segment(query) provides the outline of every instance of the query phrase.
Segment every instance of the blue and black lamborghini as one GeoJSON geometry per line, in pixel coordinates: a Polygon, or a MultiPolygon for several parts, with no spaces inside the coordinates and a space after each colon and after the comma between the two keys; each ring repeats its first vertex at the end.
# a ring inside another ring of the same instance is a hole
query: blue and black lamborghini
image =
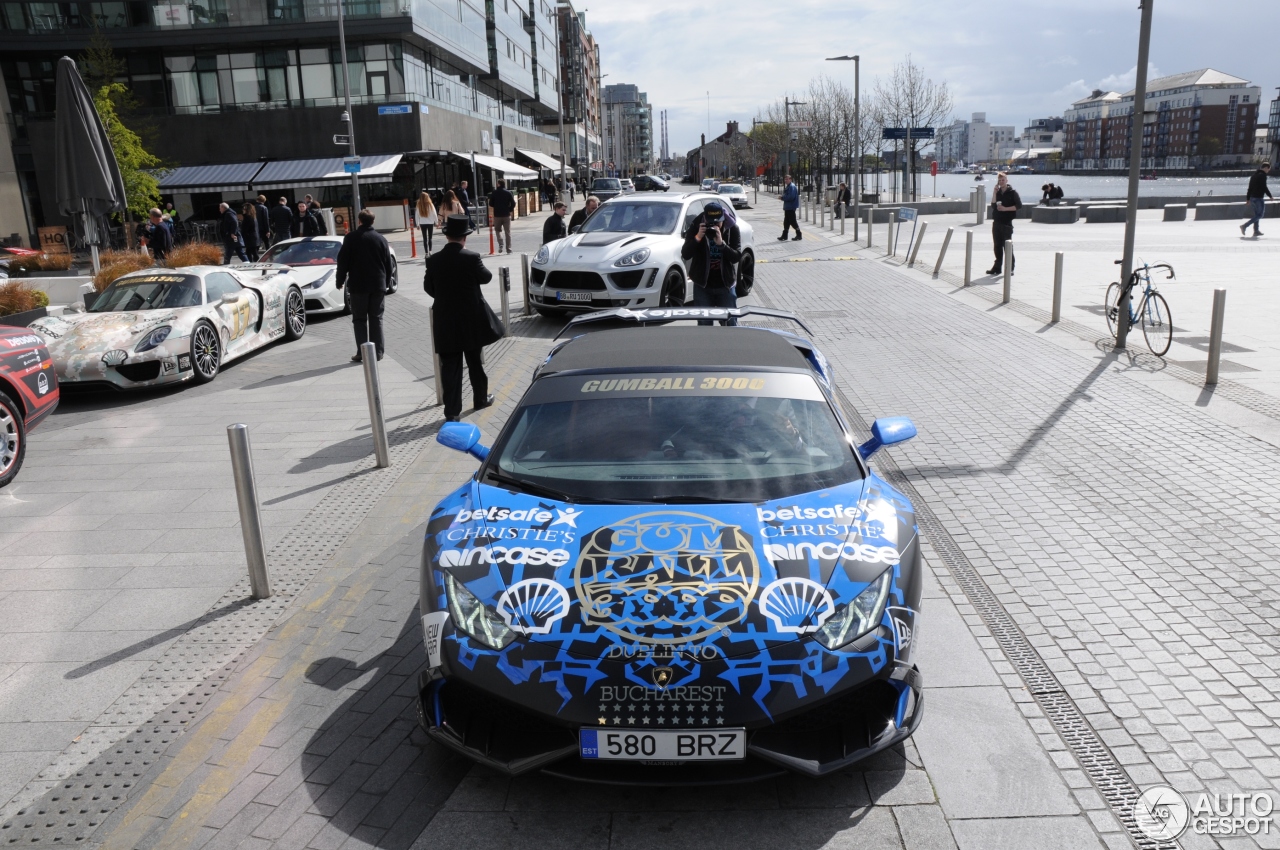
{"type": "Polygon", "coordinates": [[[867,459],[880,447],[914,437],[916,428],[905,418],[878,419],[860,446],[836,399],[828,362],[809,339],[768,328],[682,326],[672,320],[764,316],[799,321],[789,314],[749,307],[730,311],[692,308],[602,311],[576,318],[569,328],[612,318],[639,326],[584,332],[553,349],[490,449],[472,423],[446,423],[437,439],[480,460],[477,474],[435,507],[426,530],[420,600],[428,667],[419,681],[421,720],[433,739],[509,775],[538,770],[575,779],[665,785],[752,780],[789,770],[817,776],[839,770],[909,737],[922,719],[921,676],[913,661],[922,582],[917,529],[912,505],[870,469],[867,459]]]}

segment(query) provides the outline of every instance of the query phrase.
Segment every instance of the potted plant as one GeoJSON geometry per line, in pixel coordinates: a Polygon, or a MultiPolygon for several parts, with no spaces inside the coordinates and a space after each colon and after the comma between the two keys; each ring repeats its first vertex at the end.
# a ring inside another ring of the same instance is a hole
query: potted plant
{"type": "Polygon", "coordinates": [[[42,291],[31,289],[22,281],[15,280],[0,284],[0,325],[26,327],[29,323],[47,315],[48,296],[42,291]]]}
{"type": "Polygon", "coordinates": [[[15,277],[55,277],[66,276],[72,267],[72,254],[39,254],[24,256],[12,257],[9,261],[10,274],[15,277]]]}

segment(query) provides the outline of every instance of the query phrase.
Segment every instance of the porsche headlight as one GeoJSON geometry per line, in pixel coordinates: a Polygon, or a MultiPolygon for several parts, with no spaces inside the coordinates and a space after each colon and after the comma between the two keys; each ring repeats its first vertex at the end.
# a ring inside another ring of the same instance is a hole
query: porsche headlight
{"type": "Polygon", "coordinates": [[[163,326],[153,330],[142,340],[137,345],[134,349],[135,353],[141,353],[155,348],[164,342],[172,331],[171,326],[163,326]]]}
{"type": "Polygon", "coordinates": [[[498,615],[489,609],[460,582],[447,572],[445,578],[446,594],[451,615],[456,627],[486,647],[499,650],[504,648],[515,639],[516,633],[506,625],[498,615]]]}
{"type": "Polygon", "coordinates": [[[883,614],[892,578],[892,566],[851,602],[837,611],[813,637],[827,649],[834,650],[844,646],[864,635],[878,624],[883,614]]]}
{"type": "Polygon", "coordinates": [[[546,264],[550,258],[550,249],[549,244],[540,247],[532,261],[533,264],[546,264]]]}
{"type": "Polygon", "coordinates": [[[614,263],[614,267],[628,267],[640,265],[649,259],[651,252],[649,248],[644,248],[633,252],[625,256],[614,263]]]}
{"type": "Polygon", "coordinates": [[[314,281],[301,288],[308,290],[315,290],[320,288],[334,276],[336,270],[330,270],[314,281]]]}

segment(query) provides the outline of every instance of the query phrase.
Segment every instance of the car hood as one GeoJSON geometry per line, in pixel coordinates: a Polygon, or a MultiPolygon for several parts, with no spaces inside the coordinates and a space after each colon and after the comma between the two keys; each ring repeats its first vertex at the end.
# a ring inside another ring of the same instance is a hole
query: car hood
{"type": "Polygon", "coordinates": [[[115,349],[132,351],[132,347],[144,336],[162,325],[171,325],[170,339],[185,336],[189,331],[191,323],[190,310],[158,310],[71,314],[58,317],[52,316],[43,318],[32,324],[31,328],[44,336],[53,359],[80,354],[86,351],[105,351],[115,349]]]}
{"type": "Polygon", "coordinates": [[[290,266],[290,271],[297,282],[301,285],[305,285],[321,278],[328,274],[336,273],[336,264],[318,264],[316,265],[308,265],[290,266]]]}
{"type": "Polygon", "coordinates": [[[554,243],[552,250],[552,262],[561,261],[568,263],[593,265],[612,262],[628,254],[646,247],[652,247],[663,240],[679,238],[672,234],[646,234],[627,232],[600,231],[573,235],[554,243]]]}
{"type": "Polygon", "coordinates": [[[876,478],[763,504],[593,505],[557,502],[471,482],[438,506],[428,527],[426,553],[440,587],[447,572],[527,639],[558,644],[565,652],[586,657],[624,657],[656,647],[728,657],[757,653],[769,645],[804,639],[882,574],[915,556],[915,520],[908,501],[876,478]]]}

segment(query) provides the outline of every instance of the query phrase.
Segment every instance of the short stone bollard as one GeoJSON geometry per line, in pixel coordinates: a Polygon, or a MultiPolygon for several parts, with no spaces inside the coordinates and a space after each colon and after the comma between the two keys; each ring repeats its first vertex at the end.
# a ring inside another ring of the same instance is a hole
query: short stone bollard
{"type": "Polygon", "coordinates": [[[264,599],[272,595],[266,561],[264,539],[247,425],[242,424],[227,425],[227,431],[241,527],[253,599],[264,599]]]}
{"type": "Polygon", "coordinates": [[[954,227],[948,227],[944,239],[941,249],[933,270],[933,276],[936,277],[940,274],[941,268],[953,234],[954,227]]]}
{"type": "Polygon", "coordinates": [[[1006,304],[1010,303],[1011,297],[1011,280],[1013,272],[1014,258],[1014,247],[1012,239],[1005,242],[1003,274],[1003,287],[1002,304],[1006,304]]]}
{"type": "Polygon", "coordinates": [[[1206,371],[1205,385],[1216,385],[1219,381],[1219,372],[1221,355],[1225,308],[1226,288],[1216,288],[1214,292],[1210,331],[1209,350],[1206,371]]]}
{"type": "Polygon", "coordinates": [[[966,233],[965,258],[963,286],[967,287],[971,285],[972,273],[973,245],[973,231],[969,229],[966,233]]]}
{"type": "Polygon", "coordinates": [[[927,221],[920,221],[918,229],[910,253],[907,264],[909,268],[914,266],[921,245],[928,226],[927,221]]]}
{"type": "Polygon", "coordinates": [[[1051,319],[1051,323],[1056,323],[1060,321],[1061,315],[1061,309],[1063,278],[1064,252],[1055,252],[1055,267],[1051,319]]]}

